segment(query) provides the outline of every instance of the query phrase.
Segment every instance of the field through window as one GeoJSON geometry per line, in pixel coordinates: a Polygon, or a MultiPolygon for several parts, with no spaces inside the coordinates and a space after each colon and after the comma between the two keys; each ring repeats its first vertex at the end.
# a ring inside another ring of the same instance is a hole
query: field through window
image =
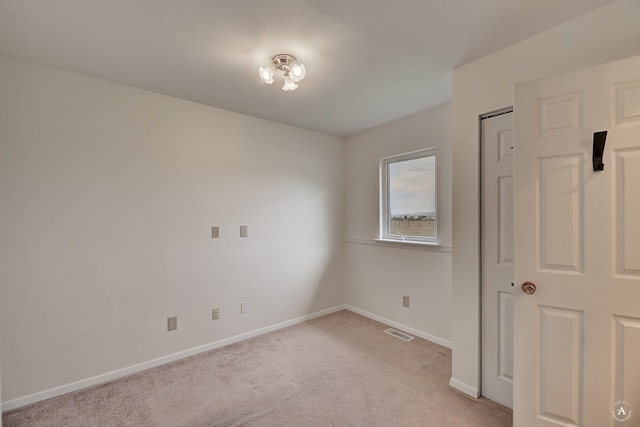
{"type": "Polygon", "coordinates": [[[435,237],[435,219],[407,218],[391,218],[389,234],[401,236],[435,237]]]}

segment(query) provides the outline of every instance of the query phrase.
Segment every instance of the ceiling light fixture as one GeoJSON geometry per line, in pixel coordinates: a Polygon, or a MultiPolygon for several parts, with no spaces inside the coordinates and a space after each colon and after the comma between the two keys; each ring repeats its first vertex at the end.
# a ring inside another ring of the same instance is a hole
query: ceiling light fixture
{"type": "Polygon", "coordinates": [[[259,67],[259,74],[263,81],[268,84],[272,84],[274,81],[274,76],[278,70],[284,72],[284,83],[282,90],[287,91],[294,90],[298,87],[297,83],[306,77],[306,68],[304,64],[300,64],[294,56],[286,54],[280,54],[273,57],[271,64],[266,67],[259,67]]]}

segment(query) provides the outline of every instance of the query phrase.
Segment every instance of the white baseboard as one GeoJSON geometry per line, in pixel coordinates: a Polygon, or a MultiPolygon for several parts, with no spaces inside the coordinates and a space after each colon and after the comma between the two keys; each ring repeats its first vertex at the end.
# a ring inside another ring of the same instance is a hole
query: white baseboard
{"type": "Polygon", "coordinates": [[[453,388],[466,394],[476,399],[480,397],[480,394],[478,390],[464,383],[453,378],[451,378],[450,381],[449,385],[453,388]]]}
{"type": "Polygon", "coordinates": [[[68,384],[1,403],[2,411],[7,411],[92,386],[120,378],[155,367],[191,356],[222,347],[244,340],[271,332],[309,320],[345,309],[346,307],[341,305],[263,328],[225,339],[155,359],[125,368],[92,377],[68,384]]]}
{"type": "Polygon", "coordinates": [[[352,306],[346,305],[342,307],[353,312],[385,324],[410,334],[438,344],[448,348],[452,348],[452,342],[429,334],[413,328],[368,312],[352,306]]]}

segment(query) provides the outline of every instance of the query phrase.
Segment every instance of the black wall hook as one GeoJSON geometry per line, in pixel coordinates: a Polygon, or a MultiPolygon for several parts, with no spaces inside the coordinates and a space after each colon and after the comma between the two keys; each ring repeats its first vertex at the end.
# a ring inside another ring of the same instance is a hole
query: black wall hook
{"type": "Polygon", "coordinates": [[[593,138],[593,168],[594,172],[604,170],[603,156],[606,139],[607,135],[607,131],[602,131],[598,132],[595,132],[593,138]]]}

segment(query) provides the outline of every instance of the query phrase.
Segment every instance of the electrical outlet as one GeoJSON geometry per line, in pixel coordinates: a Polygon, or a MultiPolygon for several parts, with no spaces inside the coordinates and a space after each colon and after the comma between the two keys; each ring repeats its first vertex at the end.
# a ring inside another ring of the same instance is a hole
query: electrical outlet
{"type": "Polygon", "coordinates": [[[177,329],[177,316],[173,316],[175,317],[169,317],[167,320],[167,329],[168,331],[172,331],[177,329]]]}
{"type": "Polygon", "coordinates": [[[403,307],[409,308],[410,303],[409,302],[410,300],[408,296],[403,296],[403,307]]]}
{"type": "Polygon", "coordinates": [[[211,230],[211,237],[214,238],[219,238],[219,227],[217,226],[213,226],[211,230]]]}
{"type": "Polygon", "coordinates": [[[219,308],[215,308],[213,309],[212,310],[212,320],[219,320],[220,316],[219,312],[219,308]]]}
{"type": "Polygon", "coordinates": [[[248,230],[246,225],[241,225],[240,228],[240,237],[248,237],[248,230]]]}
{"type": "Polygon", "coordinates": [[[241,302],[241,314],[244,314],[248,312],[248,302],[244,301],[245,302],[241,302]]]}

